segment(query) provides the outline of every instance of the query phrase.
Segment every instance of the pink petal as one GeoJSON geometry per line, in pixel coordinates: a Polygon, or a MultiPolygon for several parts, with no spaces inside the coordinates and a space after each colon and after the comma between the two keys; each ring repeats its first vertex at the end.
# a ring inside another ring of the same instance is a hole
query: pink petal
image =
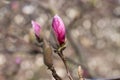
{"type": "Polygon", "coordinates": [[[32,22],[31,20],[32,26],[34,30],[36,36],[39,37],[41,28],[39,24],[36,22],[32,20],[32,22]]]}
{"type": "Polygon", "coordinates": [[[55,15],[52,22],[52,27],[54,31],[56,36],[59,43],[60,44],[64,43],[65,41],[65,35],[66,31],[65,33],[65,27],[63,22],[61,18],[57,15],[55,15]]]}

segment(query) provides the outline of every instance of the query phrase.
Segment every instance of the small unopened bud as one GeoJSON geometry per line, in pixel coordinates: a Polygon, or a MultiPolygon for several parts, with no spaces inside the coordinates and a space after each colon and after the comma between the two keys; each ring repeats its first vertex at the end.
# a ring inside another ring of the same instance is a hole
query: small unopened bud
{"type": "Polygon", "coordinates": [[[83,71],[80,65],[78,68],[78,72],[79,80],[84,80],[83,75],[83,71]]]}
{"type": "Polygon", "coordinates": [[[49,68],[51,68],[53,65],[53,60],[52,53],[52,49],[48,43],[48,42],[44,40],[44,55],[43,53],[44,57],[44,64],[49,68]]]}
{"type": "Polygon", "coordinates": [[[31,21],[32,25],[35,35],[36,38],[38,42],[41,42],[42,40],[41,31],[41,27],[37,22],[33,21],[31,21]]]}
{"type": "Polygon", "coordinates": [[[61,18],[57,15],[56,14],[53,18],[52,25],[53,30],[57,39],[58,42],[61,46],[64,42],[65,44],[65,36],[66,32],[64,24],[61,18]]]}

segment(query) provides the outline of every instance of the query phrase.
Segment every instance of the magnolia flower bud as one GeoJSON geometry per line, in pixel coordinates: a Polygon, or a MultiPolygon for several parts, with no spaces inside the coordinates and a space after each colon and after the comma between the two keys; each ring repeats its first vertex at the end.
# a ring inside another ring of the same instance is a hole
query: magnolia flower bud
{"type": "Polygon", "coordinates": [[[64,42],[65,44],[65,33],[66,33],[64,24],[61,18],[57,15],[55,15],[52,22],[52,27],[56,37],[59,44],[62,45],[64,42]]]}
{"type": "Polygon", "coordinates": [[[31,21],[32,25],[36,38],[38,42],[42,42],[41,41],[42,38],[40,38],[41,34],[40,36],[41,31],[41,27],[37,22],[33,21],[31,21]]]}
{"type": "Polygon", "coordinates": [[[33,21],[31,21],[32,25],[33,28],[36,36],[39,37],[41,28],[39,24],[37,22],[33,21]]]}

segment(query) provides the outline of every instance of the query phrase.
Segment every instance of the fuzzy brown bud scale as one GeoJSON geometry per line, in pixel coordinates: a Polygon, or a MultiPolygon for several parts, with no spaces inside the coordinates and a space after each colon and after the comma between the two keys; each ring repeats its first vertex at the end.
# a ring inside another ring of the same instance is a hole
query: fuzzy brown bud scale
{"type": "Polygon", "coordinates": [[[44,57],[44,64],[49,68],[51,68],[53,65],[53,60],[52,53],[52,49],[48,43],[46,43],[48,42],[44,40],[44,55],[43,53],[44,57]]]}

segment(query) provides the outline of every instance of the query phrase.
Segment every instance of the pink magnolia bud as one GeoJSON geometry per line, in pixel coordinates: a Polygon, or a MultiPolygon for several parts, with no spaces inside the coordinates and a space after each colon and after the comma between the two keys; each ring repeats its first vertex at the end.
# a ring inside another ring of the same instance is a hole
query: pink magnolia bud
{"type": "Polygon", "coordinates": [[[55,15],[52,22],[52,27],[54,31],[56,37],[60,45],[64,43],[65,43],[65,33],[66,33],[64,24],[61,18],[57,15],[55,15]]]}
{"type": "Polygon", "coordinates": [[[33,29],[34,29],[34,32],[37,38],[38,36],[39,38],[41,27],[37,22],[33,21],[31,21],[33,29]]]}

